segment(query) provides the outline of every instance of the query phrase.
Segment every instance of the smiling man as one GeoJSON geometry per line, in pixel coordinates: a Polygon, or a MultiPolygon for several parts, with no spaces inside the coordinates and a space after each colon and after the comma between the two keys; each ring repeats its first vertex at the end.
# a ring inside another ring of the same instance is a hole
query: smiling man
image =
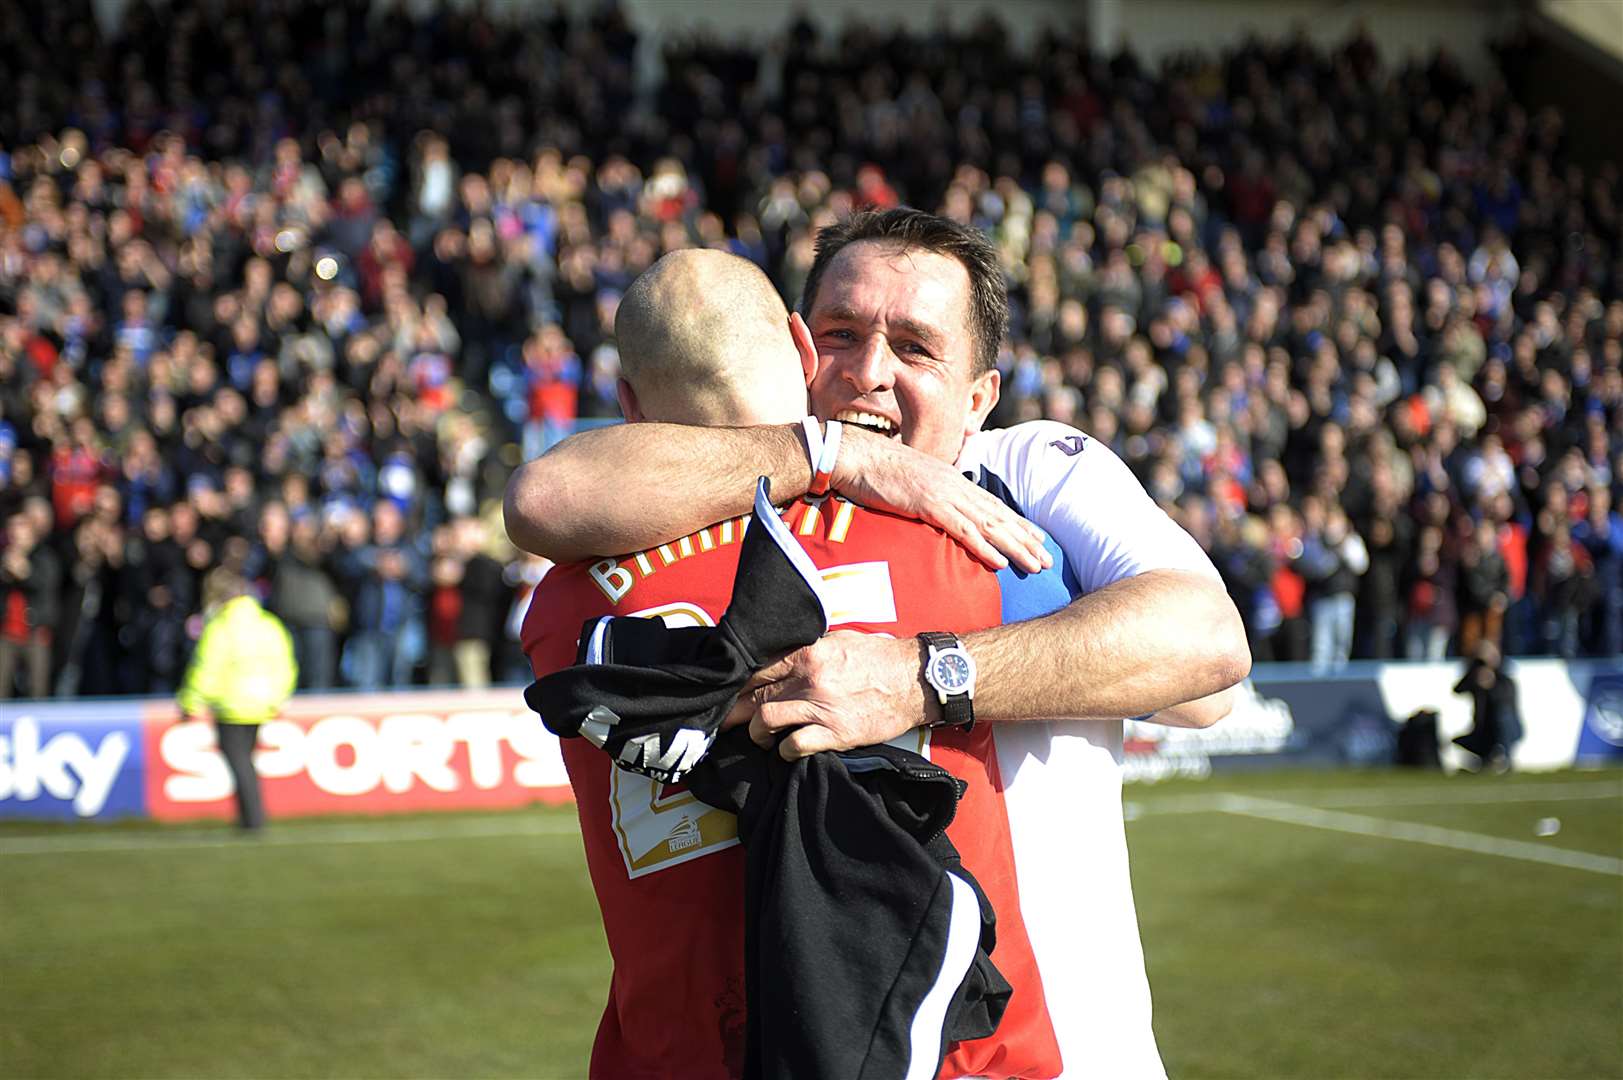
{"type": "MultiPolygon", "coordinates": [[[[1068,1071],[1110,1076],[1161,1075],[1131,893],[1121,808],[1122,718],[1150,714],[1163,723],[1202,727],[1222,717],[1250,662],[1240,619],[1204,552],[1155,505],[1110,450],[1063,424],[1036,423],[989,433],[979,428],[999,397],[995,360],[1007,323],[1007,299],[995,252],[981,234],[932,215],[905,209],[856,216],[821,233],[802,303],[819,360],[810,393],[817,417],[845,420],[845,435],[827,481],[849,498],[934,522],[993,565],[1038,566],[1041,538],[1006,514],[1011,506],[1048,532],[1065,553],[1072,601],[1054,612],[1022,607],[1017,590],[1006,591],[1005,619],[1043,615],[961,636],[974,677],[953,685],[930,663],[936,650],[919,642],[835,632],[766,671],[737,712],[760,742],[775,742],[785,757],[883,742],[907,730],[967,714],[994,727],[1025,916],[1068,1071]]],[[[765,473],[780,497],[800,495],[818,479],[799,424],[713,430],[648,422],[578,435],[514,473],[506,505],[509,533],[520,546],[562,561],[598,552],[640,550],[749,509],[750,480],[765,473]]]]}
{"type": "Polygon", "coordinates": [[[993,369],[1000,332],[981,323],[1007,317],[998,313],[976,316],[984,305],[1006,310],[988,299],[971,297],[971,336],[951,332],[962,320],[967,272],[951,255],[869,241],[854,241],[814,269],[805,287],[814,339],[822,362],[839,367],[839,377],[816,380],[813,387],[817,407],[835,412],[835,418],[859,424],[886,435],[901,435],[908,446],[943,460],[956,459],[967,437],[976,432],[998,397],[998,376],[993,369]]]}
{"type": "MultiPolygon", "coordinates": [[[[593,1077],[699,1080],[726,1080],[745,1074],[745,875],[736,817],[698,802],[694,793],[621,768],[590,738],[565,738],[562,745],[614,970],[588,1073],[593,1077]]],[[[807,380],[818,361],[803,322],[790,316],[765,273],[739,256],[695,248],[665,255],[631,285],[619,307],[614,329],[625,358],[618,396],[629,423],[788,423],[805,416],[807,380]]],[[[822,597],[831,626],[907,638],[929,631],[968,632],[1000,621],[1005,583],[935,529],[834,498],[805,498],[783,509],[785,532],[822,576],[822,597]]],[[[950,1043],[939,1076],[1052,1077],[1060,1068],[1059,1050],[1024,924],[994,739],[983,727],[907,732],[900,743],[967,782],[946,834],[998,913],[994,961],[1013,991],[991,1036],[950,1043]]],[[[661,617],[674,626],[716,625],[732,600],[745,527],[733,518],[637,554],[558,565],[537,586],[523,624],[522,643],[538,678],[575,663],[583,622],[605,615],[661,617]]],[[[861,995],[829,964],[815,993],[830,999],[861,995]]],[[[916,1041],[933,1052],[941,1023],[921,1010],[908,1030],[938,1033],[916,1041]]],[[[1064,596],[1057,569],[1043,576],[1049,596],[1064,596]]],[[[894,1002],[908,1000],[887,983],[878,988],[894,1002]]],[[[866,943],[855,961],[872,977],[866,943]]]]}

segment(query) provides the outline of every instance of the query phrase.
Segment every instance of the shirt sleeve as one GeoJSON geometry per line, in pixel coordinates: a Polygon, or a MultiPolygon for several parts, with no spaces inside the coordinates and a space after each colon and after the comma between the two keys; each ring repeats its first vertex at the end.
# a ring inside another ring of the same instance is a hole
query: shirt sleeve
{"type": "Polygon", "coordinates": [[[1011,428],[983,433],[985,466],[1004,481],[1021,512],[1049,533],[1064,552],[1084,594],[1120,580],[1158,569],[1190,570],[1219,579],[1216,569],[1198,543],[1155,503],[1125,464],[1104,444],[1071,427],[1051,421],[1032,421],[1011,428]]]}

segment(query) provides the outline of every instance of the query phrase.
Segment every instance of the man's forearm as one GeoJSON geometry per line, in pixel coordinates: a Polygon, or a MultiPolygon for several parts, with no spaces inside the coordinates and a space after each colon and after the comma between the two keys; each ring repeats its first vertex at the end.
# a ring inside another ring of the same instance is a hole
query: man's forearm
{"type": "MultiPolygon", "coordinates": [[[[974,704],[977,719],[993,724],[1053,719],[1117,719],[1150,714],[1155,722],[1201,728],[1217,721],[1232,708],[1233,687],[1248,674],[1251,660],[1238,614],[1220,583],[1193,572],[1165,570],[1146,573],[1103,588],[1046,617],[963,635],[979,671],[974,704]]],[[[885,742],[913,727],[941,720],[941,707],[922,677],[918,642],[838,630],[759,672],[727,721],[729,725],[748,722],[752,739],[791,760],[808,754],[885,742]]]]}
{"type": "MultiPolygon", "coordinates": [[[[739,428],[706,428],[638,422],[575,435],[513,473],[506,492],[504,516],[509,537],[518,548],[562,562],[650,548],[751,509],[757,477],[770,477],[774,502],[782,504],[803,496],[812,482],[812,471],[800,424],[739,428]]],[[[996,497],[968,480],[952,466],[884,436],[846,426],[832,477],[833,488],[855,502],[935,524],[989,567],[1000,568],[1011,561],[1030,573],[1048,565],[1042,534],[996,497]]]]}
{"type": "Polygon", "coordinates": [[[509,537],[521,549],[561,562],[652,547],[725,518],[750,512],[757,477],[769,476],[775,501],[802,496],[812,480],[804,443],[796,427],[706,428],[656,423],[640,423],[603,428],[573,436],[512,474],[503,507],[509,537]]]}
{"type": "Polygon", "coordinates": [[[1226,718],[1232,710],[1239,697],[1239,687],[1235,686],[1214,694],[1159,711],[1145,718],[1150,722],[1172,727],[1197,728],[1209,727],[1226,718]]]}
{"type": "Polygon", "coordinates": [[[1154,571],[1109,585],[1042,619],[986,629],[964,638],[980,672],[975,694],[975,715],[992,723],[1051,718],[1115,718],[1155,714],[1154,719],[1180,726],[1206,726],[1223,716],[1231,705],[1224,692],[1247,676],[1251,662],[1239,616],[1221,585],[1201,575],[1180,571],[1154,571]]]}

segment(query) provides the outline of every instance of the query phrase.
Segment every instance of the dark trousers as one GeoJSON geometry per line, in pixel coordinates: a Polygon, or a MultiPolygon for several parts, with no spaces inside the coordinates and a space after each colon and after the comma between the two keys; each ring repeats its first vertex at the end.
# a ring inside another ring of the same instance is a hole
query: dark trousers
{"type": "Polygon", "coordinates": [[[0,641],[0,698],[12,697],[17,668],[20,662],[25,673],[25,697],[44,698],[50,695],[51,646],[48,632],[41,630],[30,631],[27,642],[0,641]]]}
{"type": "Polygon", "coordinates": [[[299,688],[323,690],[332,688],[337,664],[337,636],[329,626],[306,626],[302,627],[289,627],[295,651],[295,659],[299,669],[299,688]]]}
{"type": "Polygon", "coordinates": [[[257,738],[258,724],[216,722],[218,744],[233,777],[238,811],[238,824],[245,829],[259,829],[265,824],[265,813],[258,779],[251,757],[257,738]]]}

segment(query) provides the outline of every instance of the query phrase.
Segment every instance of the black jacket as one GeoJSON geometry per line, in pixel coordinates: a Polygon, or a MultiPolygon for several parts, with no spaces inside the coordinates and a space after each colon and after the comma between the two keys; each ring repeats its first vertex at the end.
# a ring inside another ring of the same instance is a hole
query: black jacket
{"type": "Polygon", "coordinates": [[[745,1077],[846,1077],[876,1080],[917,1075],[915,1060],[931,1063],[922,1075],[934,1076],[953,1041],[992,1035],[1013,991],[989,959],[995,944],[995,912],[943,832],[955,813],[964,783],[918,755],[887,745],[810,756],[792,763],[755,746],[741,728],[720,739],[687,785],[703,802],[739,814],[739,835],[745,847],[745,942],[747,1025],[745,1077]]]}
{"type": "Polygon", "coordinates": [[[989,958],[995,943],[995,913],[943,833],[955,814],[964,783],[918,755],[888,745],[814,756],[791,764],[751,743],[741,728],[716,741],[718,728],[747,678],[771,656],[813,642],[827,627],[814,569],[766,500],[764,480],[743,546],[731,606],[715,628],[668,629],[656,619],[592,619],[583,628],[577,665],[536,681],[525,696],[560,737],[586,736],[625,766],[667,781],[684,780],[699,799],[737,814],[745,851],[747,1078],[813,1077],[902,1078],[925,1060],[933,1077],[951,1042],[992,1035],[1012,992],[989,958]]]}

